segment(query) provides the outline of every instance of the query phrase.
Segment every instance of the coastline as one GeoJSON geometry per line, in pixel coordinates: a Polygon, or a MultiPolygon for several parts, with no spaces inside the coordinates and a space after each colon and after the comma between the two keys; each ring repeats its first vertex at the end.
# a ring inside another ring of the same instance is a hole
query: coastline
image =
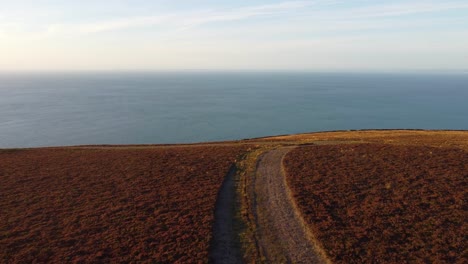
{"type": "Polygon", "coordinates": [[[186,143],[176,143],[160,144],[156,143],[152,144],[94,144],[72,145],[52,146],[30,147],[24,147],[0,148],[0,151],[11,150],[41,149],[68,148],[93,148],[97,147],[104,148],[138,148],[153,147],[196,146],[232,144],[247,143],[258,141],[278,140],[282,138],[293,137],[311,137],[334,133],[358,133],[401,132],[426,132],[430,133],[433,132],[440,133],[447,132],[451,133],[459,132],[466,133],[468,130],[446,129],[408,129],[396,128],[394,129],[360,129],[338,130],[329,130],[308,132],[298,133],[282,134],[258,137],[219,141],[210,141],[186,143]]]}

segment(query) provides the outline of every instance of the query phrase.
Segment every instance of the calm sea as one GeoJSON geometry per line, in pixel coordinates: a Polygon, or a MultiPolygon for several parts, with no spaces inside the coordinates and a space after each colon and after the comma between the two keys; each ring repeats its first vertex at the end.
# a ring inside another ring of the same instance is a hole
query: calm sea
{"type": "Polygon", "coordinates": [[[239,139],[272,135],[317,131],[378,128],[445,129],[468,129],[468,74],[380,74],[306,73],[186,73],[132,73],[0,74],[0,148],[92,144],[177,143],[239,139]]]}

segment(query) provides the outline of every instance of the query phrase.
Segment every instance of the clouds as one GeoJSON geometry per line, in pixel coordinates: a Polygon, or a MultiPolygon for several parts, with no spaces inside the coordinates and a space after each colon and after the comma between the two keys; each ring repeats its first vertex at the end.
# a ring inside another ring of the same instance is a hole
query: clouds
{"type": "Polygon", "coordinates": [[[352,8],[344,12],[348,14],[347,17],[352,18],[367,18],[390,17],[395,17],[419,14],[439,12],[444,11],[458,9],[468,9],[468,2],[456,1],[407,1],[405,2],[400,2],[389,4],[381,4],[373,6],[369,6],[354,8],[352,8]]]}
{"type": "Polygon", "coordinates": [[[348,8],[344,8],[336,13],[339,14],[349,13],[349,17],[364,18],[385,17],[396,17],[409,15],[433,13],[463,9],[468,9],[468,2],[464,1],[450,1],[452,0],[444,1],[422,0],[411,0],[409,1],[388,1],[387,3],[383,1],[373,1],[364,5],[349,6],[348,8]]]}
{"type": "Polygon", "coordinates": [[[59,25],[66,30],[74,30],[80,33],[95,33],[118,30],[135,28],[136,27],[143,27],[159,25],[163,25],[169,23],[174,16],[172,15],[163,15],[159,16],[136,17],[120,19],[101,22],[80,24],[76,25],[59,25]]]}
{"type": "Polygon", "coordinates": [[[468,60],[462,60],[468,53],[468,2],[455,0],[439,1],[418,0],[398,1],[343,0],[273,1],[259,0],[226,2],[215,4],[209,0],[185,1],[153,1],[149,6],[146,0],[137,5],[134,1],[121,0],[117,6],[110,1],[96,3],[89,1],[82,5],[69,6],[65,1],[59,7],[49,8],[46,3],[37,9],[32,5],[20,15],[21,7],[10,14],[0,14],[0,68],[11,68],[19,65],[41,67],[41,61],[48,61],[51,67],[104,68],[174,69],[181,68],[266,68],[279,67],[294,69],[347,66],[352,67],[384,67],[386,62],[393,67],[421,66],[434,67],[446,55],[451,61],[444,60],[443,65],[468,68],[468,60]],[[193,3],[190,7],[184,3],[193,3]],[[194,5],[203,2],[207,4],[194,5]]]}
{"type": "Polygon", "coordinates": [[[134,28],[149,27],[161,27],[167,30],[181,30],[204,25],[211,23],[216,23],[245,20],[252,18],[289,12],[311,5],[313,1],[291,1],[265,5],[258,5],[229,9],[220,9],[200,10],[180,12],[175,12],[168,14],[149,16],[135,16],[90,23],[74,24],[59,24],[51,25],[50,27],[83,33],[97,33],[109,31],[125,30],[134,28]]]}
{"type": "MultiPolygon", "coordinates": [[[[116,17],[104,18],[97,16],[91,19],[87,17],[80,20],[79,15],[71,21],[45,21],[41,23],[33,20],[29,26],[25,17],[18,21],[10,18],[11,22],[5,22],[5,15],[0,14],[0,22],[4,21],[0,25],[0,29],[5,35],[9,32],[14,33],[27,32],[31,33],[31,26],[37,31],[49,34],[93,34],[117,31],[123,31],[145,29],[152,30],[156,33],[160,32],[177,31],[212,25],[220,27],[227,23],[232,22],[254,21],[259,19],[282,20],[289,18],[293,21],[299,19],[305,23],[313,25],[330,23],[336,26],[342,22],[354,21],[352,25],[358,29],[366,23],[372,24],[374,28],[378,27],[381,19],[389,19],[449,11],[454,10],[468,10],[468,3],[464,1],[424,1],[420,0],[406,1],[394,1],[390,4],[381,2],[377,3],[373,2],[364,5],[358,1],[350,6],[351,1],[329,0],[294,1],[276,2],[269,4],[256,4],[227,8],[218,8],[214,6],[210,8],[199,8],[187,11],[175,10],[168,12],[161,12],[150,15],[120,15],[116,17]],[[356,21],[363,21],[359,25],[356,21]]],[[[349,29],[351,25],[342,25],[349,29]]],[[[383,26],[387,27],[384,21],[383,26]]],[[[40,9],[41,13],[44,7],[40,9]]]]}
{"type": "MultiPolygon", "coordinates": [[[[48,32],[57,33],[92,34],[115,31],[138,30],[142,28],[152,30],[156,33],[181,31],[200,27],[214,25],[220,28],[227,23],[233,22],[254,21],[260,19],[280,20],[290,18],[293,22],[296,17],[304,23],[312,25],[320,24],[325,25],[332,24],[337,29],[350,30],[354,29],[388,27],[388,22],[381,19],[395,19],[400,17],[407,18],[413,15],[422,15],[453,10],[468,10],[468,3],[459,1],[446,1],[442,2],[426,1],[412,1],[394,2],[390,4],[374,4],[363,6],[344,7],[343,1],[289,1],[265,5],[255,5],[233,8],[216,8],[187,11],[176,11],[168,13],[148,16],[134,16],[122,17],[104,20],[97,19],[92,22],[70,23],[60,23],[50,24],[46,27],[48,32]]],[[[432,17],[425,21],[430,25],[432,17]]],[[[409,26],[415,23],[409,21],[409,26]]],[[[422,25],[421,19],[417,22],[422,25]]]]}

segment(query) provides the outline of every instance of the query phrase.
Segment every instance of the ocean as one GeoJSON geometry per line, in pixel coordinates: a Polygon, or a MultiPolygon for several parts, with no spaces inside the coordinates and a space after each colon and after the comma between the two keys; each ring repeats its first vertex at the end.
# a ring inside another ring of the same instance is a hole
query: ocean
{"type": "Polygon", "coordinates": [[[374,73],[243,72],[170,72],[162,73],[97,72],[93,73],[0,73],[0,148],[12,148],[96,144],[141,144],[180,143],[231,140],[293,133],[338,130],[363,129],[441,129],[468,130],[468,74],[374,73]]]}

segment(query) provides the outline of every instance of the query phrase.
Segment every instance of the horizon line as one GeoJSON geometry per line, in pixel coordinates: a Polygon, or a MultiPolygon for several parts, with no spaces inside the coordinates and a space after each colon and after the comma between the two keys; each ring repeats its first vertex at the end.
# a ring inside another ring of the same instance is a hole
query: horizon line
{"type": "Polygon", "coordinates": [[[468,69],[212,69],[206,68],[208,69],[26,69],[0,70],[0,74],[5,73],[11,74],[12,73],[65,73],[265,73],[272,72],[276,73],[280,72],[289,73],[461,73],[468,74],[468,69]]]}

